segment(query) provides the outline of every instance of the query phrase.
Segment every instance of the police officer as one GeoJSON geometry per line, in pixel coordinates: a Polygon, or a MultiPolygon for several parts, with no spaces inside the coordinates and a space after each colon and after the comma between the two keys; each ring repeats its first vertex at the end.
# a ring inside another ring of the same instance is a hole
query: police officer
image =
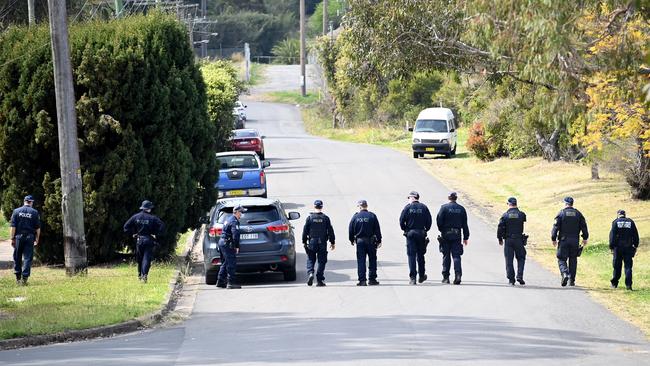
{"type": "Polygon", "coordinates": [[[307,285],[312,286],[314,279],[314,267],[317,260],[318,268],[316,276],[317,280],[317,287],[321,287],[326,286],[324,279],[324,272],[327,261],[327,241],[331,242],[330,249],[335,250],[335,234],[329,217],[322,212],[323,206],[322,200],[318,200],[314,201],[314,212],[307,218],[303,229],[302,240],[307,256],[306,266],[308,275],[307,285]]]}
{"type": "Polygon", "coordinates": [[[452,257],[454,264],[455,278],[453,283],[457,285],[461,283],[462,272],[461,257],[463,253],[463,245],[467,246],[470,233],[467,222],[467,214],[465,208],[457,203],[457,194],[453,192],[448,195],[449,203],[442,205],[437,215],[437,226],[441,234],[441,243],[440,247],[443,257],[442,283],[450,283],[449,279],[452,257]]]}
{"type": "Polygon", "coordinates": [[[632,290],[632,273],[633,259],[639,244],[639,234],[633,219],[627,218],[624,210],[617,210],[617,218],[612,223],[609,238],[609,246],[613,256],[613,277],[610,282],[612,288],[617,288],[619,280],[621,276],[621,271],[623,263],[625,267],[625,282],[627,290],[632,290]]]}
{"type": "Polygon", "coordinates": [[[568,281],[570,286],[575,286],[575,279],[577,271],[577,257],[581,254],[582,248],[579,244],[579,237],[581,233],[583,239],[582,244],[587,246],[589,234],[585,218],[578,210],[573,207],[574,201],[573,197],[564,197],[565,208],[559,212],[555,219],[551,234],[552,244],[558,248],[556,254],[560,271],[562,276],[561,285],[566,286],[568,281]],[[559,237],[559,245],[557,241],[559,237]]]}
{"type": "Polygon", "coordinates": [[[146,283],[153,255],[153,250],[157,243],[157,236],[163,232],[164,228],[163,222],[156,216],[151,213],[154,206],[152,201],[144,200],[140,207],[140,212],[133,215],[124,225],[124,232],[136,238],[136,258],[138,265],[138,277],[141,282],[146,283]]]}
{"type": "Polygon", "coordinates": [[[519,210],[517,204],[517,200],[514,196],[507,199],[508,209],[501,217],[498,225],[497,234],[499,245],[504,246],[504,253],[506,264],[506,274],[509,281],[510,285],[515,285],[515,273],[513,263],[515,256],[517,260],[517,269],[516,280],[522,285],[526,285],[523,277],[526,255],[524,231],[524,224],[526,221],[526,217],[525,213],[519,210]]]}
{"type": "Polygon", "coordinates": [[[358,281],[357,286],[375,285],[379,285],[377,278],[377,249],[381,247],[382,241],[382,237],[379,222],[376,215],[368,210],[368,204],[366,200],[359,200],[357,204],[359,212],[354,214],[349,224],[349,240],[353,246],[356,244],[356,248],[358,272],[358,281]],[[366,256],[368,259],[368,282],[366,278],[366,256]]]}
{"type": "Polygon", "coordinates": [[[24,202],[23,206],[13,210],[10,222],[10,230],[11,244],[14,249],[13,255],[14,263],[14,269],[17,285],[26,285],[31,272],[31,266],[33,258],[34,247],[38,245],[40,234],[40,219],[38,211],[33,208],[34,198],[30,195],[24,196],[24,202]]]}
{"type": "Polygon", "coordinates": [[[233,215],[227,218],[223,227],[223,231],[218,244],[222,263],[218,274],[218,278],[216,286],[220,288],[239,289],[242,287],[237,283],[236,274],[237,259],[236,256],[239,252],[240,248],[240,221],[242,214],[248,210],[239,204],[233,208],[233,215]]]}
{"type": "Polygon", "coordinates": [[[410,285],[416,285],[416,274],[419,274],[418,283],[424,282],[427,278],[425,267],[425,255],[428,242],[427,233],[430,229],[432,225],[432,217],[427,206],[419,202],[419,192],[411,191],[408,196],[409,202],[402,211],[399,219],[401,228],[406,238],[406,244],[409,268],[410,285]]]}

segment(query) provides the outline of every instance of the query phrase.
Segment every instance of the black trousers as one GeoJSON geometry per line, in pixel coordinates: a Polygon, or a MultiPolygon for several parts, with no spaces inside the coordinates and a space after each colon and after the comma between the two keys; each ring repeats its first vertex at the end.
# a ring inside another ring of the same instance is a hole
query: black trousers
{"type": "Polygon", "coordinates": [[[377,276],[377,245],[368,238],[357,238],[356,243],[356,249],[358,273],[358,281],[366,281],[366,256],[368,260],[368,279],[372,280],[376,280],[377,276]]]}
{"type": "Polygon", "coordinates": [[[508,279],[513,282],[515,281],[514,259],[516,258],[517,262],[517,268],[516,279],[524,280],[523,279],[525,262],[526,258],[526,250],[522,240],[512,239],[506,239],[504,245],[504,253],[506,265],[506,274],[508,279]]]}
{"type": "Polygon", "coordinates": [[[406,245],[409,269],[409,278],[415,279],[417,274],[422,277],[426,274],[425,264],[426,242],[425,244],[426,232],[423,230],[409,230],[406,237],[407,243],[406,245]]]}
{"type": "Polygon", "coordinates": [[[611,280],[611,284],[617,285],[621,277],[623,264],[625,271],[625,282],[626,286],[632,286],[632,277],[633,257],[636,251],[636,249],[632,247],[618,247],[613,249],[613,277],[611,280]]]}
{"type": "Polygon", "coordinates": [[[577,239],[573,240],[566,239],[568,240],[561,240],[558,245],[556,256],[557,256],[559,269],[561,274],[568,275],[572,281],[575,281],[576,276],[577,272],[577,259],[579,248],[579,242],[577,239]]]}

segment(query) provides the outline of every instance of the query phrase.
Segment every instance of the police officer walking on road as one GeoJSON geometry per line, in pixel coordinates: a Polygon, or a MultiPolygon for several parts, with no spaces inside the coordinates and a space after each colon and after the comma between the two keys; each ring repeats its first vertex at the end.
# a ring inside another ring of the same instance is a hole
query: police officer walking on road
{"type": "Polygon", "coordinates": [[[467,222],[467,214],[465,208],[457,203],[457,194],[453,192],[448,195],[449,203],[442,205],[437,215],[437,226],[441,234],[440,245],[440,250],[443,255],[442,283],[449,283],[450,270],[452,257],[453,258],[455,277],[453,283],[458,286],[461,282],[462,272],[461,257],[464,251],[463,245],[467,246],[470,233],[467,222]]]}
{"type": "Polygon", "coordinates": [[[399,219],[401,228],[406,238],[406,244],[409,268],[410,285],[416,285],[416,274],[419,274],[418,283],[424,282],[427,278],[425,267],[425,255],[428,242],[427,233],[430,229],[432,225],[432,217],[427,206],[419,202],[419,192],[411,191],[408,196],[409,202],[402,211],[399,219]]]}
{"type": "Polygon", "coordinates": [[[141,203],[140,212],[133,215],[124,225],[124,232],[136,238],[136,258],[138,265],[138,277],[141,282],[146,283],[153,255],[154,246],[157,246],[157,236],[163,232],[164,228],[163,222],[156,216],[151,213],[154,206],[151,201],[145,200],[141,203]]]}
{"type": "Polygon", "coordinates": [[[11,244],[14,249],[13,255],[14,263],[14,269],[17,285],[27,285],[31,270],[31,266],[33,258],[34,247],[38,245],[40,234],[40,219],[38,211],[33,208],[34,198],[30,195],[24,197],[24,202],[23,206],[15,209],[12,214],[10,222],[10,230],[11,244]]]}
{"type": "Polygon", "coordinates": [[[517,199],[511,196],[507,201],[509,209],[501,216],[498,226],[497,235],[499,245],[504,246],[504,253],[506,264],[506,274],[509,281],[510,285],[515,285],[515,272],[513,262],[515,257],[517,260],[517,269],[516,280],[522,285],[526,285],[523,278],[526,255],[526,251],[525,247],[527,238],[524,233],[524,224],[526,221],[526,217],[525,213],[519,210],[517,204],[517,199]]]}
{"type": "Polygon", "coordinates": [[[221,266],[218,274],[218,278],[216,286],[220,288],[237,289],[241,288],[236,279],[237,255],[240,249],[240,221],[242,214],[248,210],[239,204],[233,208],[233,215],[227,218],[223,227],[223,231],[218,243],[221,259],[221,266]]]}
{"type": "Polygon", "coordinates": [[[639,244],[639,234],[633,219],[627,218],[624,210],[618,210],[617,215],[617,219],[613,221],[609,236],[609,246],[613,256],[613,277],[610,282],[612,288],[617,288],[621,273],[622,266],[624,263],[625,271],[625,282],[627,290],[632,290],[632,273],[633,259],[639,244]]]}
{"type": "Polygon", "coordinates": [[[316,200],[314,203],[315,212],[308,217],[303,228],[302,240],[307,256],[306,268],[308,275],[307,285],[312,286],[314,279],[314,267],[316,262],[318,262],[318,267],[316,275],[317,283],[317,287],[321,287],[326,286],[325,281],[324,272],[327,261],[327,242],[331,242],[330,249],[335,250],[335,234],[329,217],[322,212],[323,204],[322,200],[316,200]]]}
{"type": "Polygon", "coordinates": [[[369,286],[379,285],[377,278],[377,249],[381,247],[382,241],[382,237],[379,222],[376,215],[368,210],[368,204],[366,200],[360,200],[356,203],[360,210],[358,213],[354,214],[349,224],[349,240],[353,246],[356,245],[357,262],[358,272],[358,281],[357,286],[369,286]],[[366,256],[368,259],[368,281],[366,277],[366,256]]]}
{"type": "Polygon", "coordinates": [[[575,286],[575,281],[577,270],[577,259],[580,255],[583,247],[579,243],[579,238],[581,233],[583,239],[582,244],[587,246],[589,234],[586,221],[582,213],[573,207],[574,201],[573,197],[564,197],[565,208],[556,216],[555,221],[551,234],[551,238],[553,245],[557,247],[556,255],[558,260],[559,269],[562,275],[561,284],[564,288],[568,282],[570,286],[575,286]],[[557,241],[559,237],[559,245],[557,241]]]}

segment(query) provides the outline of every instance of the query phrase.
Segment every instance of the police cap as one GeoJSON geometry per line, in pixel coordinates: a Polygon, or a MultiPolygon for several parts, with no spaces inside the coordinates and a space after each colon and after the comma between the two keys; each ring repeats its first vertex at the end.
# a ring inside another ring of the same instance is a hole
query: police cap
{"type": "Polygon", "coordinates": [[[507,201],[509,204],[513,205],[517,205],[517,199],[514,197],[509,197],[507,201]]]}
{"type": "Polygon", "coordinates": [[[569,205],[573,205],[574,203],[574,199],[572,197],[568,196],[566,197],[565,197],[563,201],[567,204],[569,205]]]}
{"type": "Polygon", "coordinates": [[[28,195],[24,197],[24,201],[27,202],[33,202],[34,200],[34,199],[32,195],[28,195]]]}
{"type": "Polygon", "coordinates": [[[617,212],[617,216],[621,217],[625,217],[626,215],[626,214],[625,210],[621,209],[620,208],[617,212]]]}
{"type": "Polygon", "coordinates": [[[368,205],[367,201],[363,199],[362,199],[358,201],[357,202],[357,206],[362,207],[367,207],[368,205]]]}
{"type": "Polygon", "coordinates": [[[318,208],[322,208],[323,206],[323,201],[321,200],[315,200],[314,203],[314,207],[318,208]]]}
{"type": "Polygon", "coordinates": [[[408,196],[410,199],[410,197],[414,197],[415,199],[419,199],[419,193],[415,191],[411,191],[408,196]]]}
{"type": "Polygon", "coordinates": [[[240,205],[238,205],[233,208],[233,213],[236,212],[242,212],[242,213],[247,211],[248,210],[244,207],[240,205]]]}
{"type": "Polygon", "coordinates": [[[450,200],[454,200],[454,202],[457,198],[457,193],[455,192],[451,192],[448,197],[450,200]]]}
{"type": "Polygon", "coordinates": [[[154,206],[152,202],[148,200],[144,200],[141,205],[140,209],[143,210],[150,210],[154,208],[154,206]]]}

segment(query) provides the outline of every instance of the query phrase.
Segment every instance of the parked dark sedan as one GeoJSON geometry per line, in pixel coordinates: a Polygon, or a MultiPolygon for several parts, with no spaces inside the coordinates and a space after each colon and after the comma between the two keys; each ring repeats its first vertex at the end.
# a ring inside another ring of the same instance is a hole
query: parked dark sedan
{"type": "Polygon", "coordinates": [[[283,273],[285,281],[296,281],[296,257],[295,240],[293,228],[289,221],[301,218],[298,212],[285,213],[281,203],[277,200],[247,197],[218,200],[216,205],[211,209],[209,216],[204,222],[210,221],[206,226],[203,244],[205,282],[212,285],[216,283],[218,272],[222,262],[218,246],[218,242],[222,233],[224,221],[232,214],[233,207],[240,205],[248,209],[242,216],[240,220],[240,251],[237,257],[237,272],[241,273],[264,272],[269,271],[283,273]]]}
{"type": "Polygon", "coordinates": [[[265,160],[264,140],[265,136],[261,136],[257,130],[253,129],[238,129],[232,131],[232,136],[230,140],[232,150],[237,151],[253,151],[257,153],[261,160],[265,160]]]}

